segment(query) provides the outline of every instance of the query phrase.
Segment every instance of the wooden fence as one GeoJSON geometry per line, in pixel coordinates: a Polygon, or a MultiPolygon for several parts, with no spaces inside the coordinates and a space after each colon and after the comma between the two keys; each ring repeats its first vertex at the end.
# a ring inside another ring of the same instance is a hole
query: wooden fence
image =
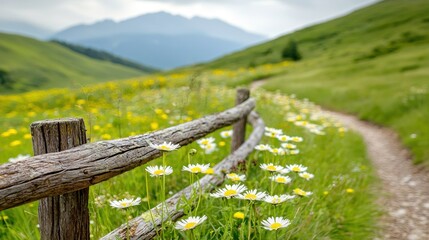
{"type": "MultiPolygon", "coordinates": [[[[249,97],[249,91],[245,89],[238,89],[235,107],[222,112],[162,130],[146,134],[114,140],[91,143],[86,143],[85,125],[82,119],[67,119],[40,121],[32,124],[33,148],[35,156],[20,162],[0,165],[0,210],[11,208],[40,199],[39,210],[39,220],[41,239],[90,239],[89,226],[88,193],[89,187],[135,168],[161,156],[163,152],[149,147],[149,142],[160,143],[165,141],[184,146],[216,130],[234,123],[231,149],[232,153],[215,166],[213,175],[207,175],[200,179],[199,186],[205,191],[211,191],[216,186],[222,184],[225,178],[225,173],[234,170],[252,151],[262,138],[265,126],[263,120],[253,110],[255,106],[255,100],[249,97]],[[244,142],[246,120],[253,126],[253,130],[248,139],[244,142]]],[[[164,214],[160,214],[161,204],[150,210],[157,216],[153,221],[147,222],[139,216],[128,223],[129,232],[132,239],[152,239],[160,228],[161,222],[167,219],[175,220],[183,216],[184,212],[176,207],[180,198],[190,198],[192,190],[198,185],[194,182],[194,186],[189,186],[174,195],[165,202],[164,214]]],[[[101,239],[126,239],[127,225],[124,224],[101,239]]]]}

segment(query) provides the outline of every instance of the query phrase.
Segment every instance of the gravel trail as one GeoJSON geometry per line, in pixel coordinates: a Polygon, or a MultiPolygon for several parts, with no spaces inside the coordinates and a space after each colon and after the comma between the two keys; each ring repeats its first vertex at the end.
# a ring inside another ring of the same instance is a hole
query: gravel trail
{"type": "MultiPolygon", "coordinates": [[[[413,165],[409,152],[401,143],[396,133],[389,129],[382,127],[360,120],[353,116],[336,112],[326,111],[324,112],[341,122],[347,127],[360,134],[366,143],[368,156],[376,170],[378,176],[382,183],[382,187],[378,204],[386,213],[380,220],[381,231],[380,235],[380,239],[429,240],[429,169],[419,166],[413,165]]],[[[264,84],[265,80],[254,81],[250,88],[254,90],[264,84]]]]}

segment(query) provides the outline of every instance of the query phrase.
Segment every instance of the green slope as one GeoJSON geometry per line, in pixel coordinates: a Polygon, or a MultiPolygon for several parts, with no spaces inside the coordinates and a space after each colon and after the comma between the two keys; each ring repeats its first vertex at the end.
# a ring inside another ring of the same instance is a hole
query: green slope
{"type": "Polygon", "coordinates": [[[44,42],[25,37],[0,33],[0,93],[8,93],[21,92],[36,89],[40,89],[62,87],[77,87],[89,84],[110,80],[127,78],[144,74],[142,71],[103,61],[95,60],[74,52],[66,48],[54,43],[44,42]]]}
{"type": "Polygon", "coordinates": [[[287,93],[295,93],[301,98],[306,97],[328,108],[355,114],[367,120],[391,127],[399,133],[402,140],[412,151],[416,162],[429,162],[429,126],[427,122],[429,118],[429,20],[429,2],[425,0],[390,0],[381,2],[337,19],[292,33],[271,41],[225,57],[200,67],[205,68],[226,68],[243,67],[281,61],[281,52],[291,38],[297,41],[303,59],[287,69],[286,73],[272,78],[265,87],[271,90],[280,90],[287,93]]]}
{"type": "MultiPolygon", "coordinates": [[[[429,39],[427,29],[429,25],[429,4],[427,0],[388,0],[354,12],[346,16],[324,23],[313,26],[278,38],[273,40],[224,57],[203,65],[204,68],[245,67],[281,61],[281,51],[291,39],[297,41],[304,60],[326,59],[333,60],[365,60],[388,54],[409,45],[419,43],[427,43],[429,39]]],[[[332,61],[318,63],[324,65],[333,65],[332,61]]]]}
{"type": "Polygon", "coordinates": [[[128,67],[143,71],[148,73],[152,73],[158,71],[157,69],[151,67],[145,66],[136,62],[126,59],[107,52],[106,51],[98,50],[66,42],[57,40],[52,40],[51,42],[59,44],[73,51],[84,55],[91,58],[110,62],[122,65],[128,67]]]}

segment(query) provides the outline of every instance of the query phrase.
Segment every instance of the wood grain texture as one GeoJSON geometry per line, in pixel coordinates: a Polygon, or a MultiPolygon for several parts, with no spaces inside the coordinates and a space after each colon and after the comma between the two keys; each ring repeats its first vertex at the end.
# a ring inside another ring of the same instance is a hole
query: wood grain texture
{"type": "MultiPolygon", "coordinates": [[[[161,222],[170,219],[174,221],[185,215],[184,212],[177,207],[180,202],[185,198],[189,200],[191,196],[193,189],[198,189],[198,183],[194,183],[193,185],[187,187],[166,200],[166,213],[163,214],[164,219],[161,219],[161,204],[158,205],[150,210],[154,217],[154,224],[152,223],[149,211],[134,219],[129,222],[129,226],[131,239],[151,239],[155,237],[161,226],[161,222]]],[[[207,175],[200,179],[199,184],[204,192],[212,191],[216,187],[223,183],[225,179],[225,174],[232,171],[252,152],[254,148],[260,141],[264,133],[265,125],[262,119],[254,112],[249,115],[248,120],[253,125],[253,131],[247,140],[235,151],[224,159],[214,167],[214,175],[207,175]]],[[[127,225],[124,224],[100,239],[106,240],[127,239],[127,225]]]]}
{"type": "MultiPolygon", "coordinates": [[[[39,219],[39,227],[41,239],[51,240],[52,239],[69,239],[84,240],[89,239],[89,220],[88,199],[89,189],[85,188],[74,192],[67,193],[63,195],[48,197],[40,200],[38,217],[39,219]]],[[[31,125],[31,131],[33,138],[33,145],[34,155],[39,155],[52,152],[60,152],[86,143],[86,132],[83,119],[69,118],[68,119],[48,120],[36,122],[31,125]]]]}
{"type": "Polygon", "coordinates": [[[161,156],[161,152],[150,147],[148,142],[159,143],[165,141],[184,146],[220,128],[230,125],[250,113],[255,106],[255,99],[250,99],[239,105],[217,114],[207,116],[196,120],[155,132],[121,139],[86,144],[58,153],[51,153],[32,157],[23,162],[0,164],[0,211],[49,196],[59,195],[83,189],[111,178],[148,162],[161,156]]]}
{"type": "MultiPolygon", "coordinates": [[[[245,116],[233,125],[233,132],[231,144],[231,152],[233,152],[239,148],[241,146],[245,139],[246,127],[246,121],[247,117],[245,116]]],[[[237,89],[236,100],[236,105],[238,105],[246,101],[250,96],[250,92],[249,90],[244,88],[239,88],[241,89],[237,89]]]]}

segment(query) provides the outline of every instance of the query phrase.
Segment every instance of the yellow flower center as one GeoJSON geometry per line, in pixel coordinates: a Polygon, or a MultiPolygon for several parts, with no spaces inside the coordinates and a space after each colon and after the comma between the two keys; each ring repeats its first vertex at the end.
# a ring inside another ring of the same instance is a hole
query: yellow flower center
{"type": "Polygon", "coordinates": [[[214,172],[215,171],[211,168],[207,169],[205,173],[208,174],[213,174],[214,172]]]}
{"type": "Polygon", "coordinates": [[[191,228],[195,227],[197,223],[195,222],[188,222],[184,227],[185,230],[191,229],[191,228]]]}
{"type": "Polygon", "coordinates": [[[295,194],[303,196],[306,196],[308,194],[306,192],[302,190],[297,188],[298,189],[295,189],[293,190],[295,194]]]}
{"type": "Polygon", "coordinates": [[[122,202],[119,204],[123,207],[127,207],[128,205],[128,203],[126,202],[122,202]]]}
{"type": "Polygon", "coordinates": [[[159,148],[161,149],[159,150],[170,150],[170,148],[169,147],[165,145],[161,145],[159,148]]]}
{"type": "Polygon", "coordinates": [[[274,152],[272,153],[278,153],[279,151],[280,150],[276,148],[276,149],[271,150],[274,152]]]}
{"type": "Polygon", "coordinates": [[[191,172],[194,173],[198,173],[202,171],[203,170],[199,167],[193,167],[192,169],[191,167],[191,172]]]}
{"type": "Polygon", "coordinates": [[[159,169],[154,171],[154,175],[161,175],[165,173],[165,171],[163,169],[159,169]]]}
{"type": "Polygon", "coordinates": [[[310,177],[310,175],[308,174],[303,174],[302,177],[306,179],[309,179],[310,177]]]}
{"type": "Polygon", "coordinates": [[[255,200],[257,199],[257,196],[255,194],[249,193],[245,195],[245,197],[246,199],[255,200]]]}
{"type": "Polygon", "coordinates": [[[241,180],[240,177],[236,176],[230,178],[232,179],[230,180],[235,181],[240,181],[241,180]]]}
{"type": "Polygon", "coordinates": [[[272,224],[271,223],[270,228],[275,230],[279,229],[282,225],[279,223],[276,222],[272,224]]]}
{"type": "Polygon", "coordinates": [[[230,190],[225,191],[224,196],[228,197],[233,196],[237,194],[237,191],[232,189],[228,189],[230,190]]]}
{"type": "Polygon", "coordinates": [[[293,171],[297,172],[301,170],[299,167],[296,166],[292,168],[292,172],[293,171]]]}
{"type": "Polygon", "coordinates": [[[267,166],[267,170],[272,171],[276,171],[276,167],[272,165],[268,165],[270,166],[267,166]]]}
{"type": "Polygon", "coordinates": [[[285,183],[286,181],[287,180],[283,177],[278,177],[277,180],[277,182],[281,183],[285,183]]]}
{"type": "Polygon", "coordinates": [[[204,145],[208,145],[210,142],[208,140],[204,140],[200,142],[202,143],[200,144],[204,145]]]}

